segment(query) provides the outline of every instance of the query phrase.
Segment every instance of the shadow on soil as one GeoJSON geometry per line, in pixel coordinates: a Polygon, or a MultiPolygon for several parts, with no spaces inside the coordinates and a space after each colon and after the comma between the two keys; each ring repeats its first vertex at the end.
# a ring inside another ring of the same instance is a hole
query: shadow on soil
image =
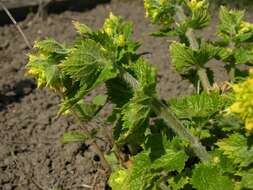
{"type": "Polygon", "coordinates": [[[24,97],[28,95],[33,92],[33,91],[36,87],[35,83],[33,80],[29,79],[26,79],[19,81],[16,83],[11,87],[7,84],[2,85],[2,87],[0,90],[0,111],[4,110],[7,105],[18,102],[24,97]]]}
{"type": "MultiPolygon", "coordinates": [[[[29,13],[37,13],[40,8],[42,7],[44,12],[47,14],[57,13],[58,14],[67,10],[73,11],[77,11],[79,12],[92,9],[98,5],[99,4],[111,3],[109,2],[112,0],[72,0],[56,1],[52,0],[52,2],[45,5],[41,4],[41,7],[37,6],[30,6],[17,8],[9,10],[15,19],[16,21],[20,21],[24,20],[29,13]]],[[[0,26],[2,26],[8,24],[12,24],[9,18],[4,11],[0,10],[0,26]]]]}

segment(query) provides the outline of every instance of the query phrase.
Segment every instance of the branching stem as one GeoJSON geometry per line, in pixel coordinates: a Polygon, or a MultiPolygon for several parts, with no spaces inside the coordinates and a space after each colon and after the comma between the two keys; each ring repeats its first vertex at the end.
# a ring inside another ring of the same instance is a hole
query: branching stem
{"type": "MultiPolygon", "coordinates": [[[[210,157],[204,146],[201,143],[198,138],[192,135],[187,128],[184,127],[169,108],[169,107],[160,100],[158,98],[154,98],[152,107],[157,116],[161,116],[166,123],[179,137],[188,141],[194,152],[197,157],[203,162],[209,161],[210,157]]],[[[132,75],[125,71],[121,70],[122,76],[122,78],[128,82],[134,89],[138,89],[139,85],[139,83],[132,75]]]]}
{"type": "MultiPolygon", "coordinates": [[[[205,68],[201,67],[202,68],[198,68],[197,72],[199,79],[201,82],[202,86],[204,90],[204,91],[208,92],[211,86],[208,78],[207,73],[205,68]]],[[[190,44],[190,46],[193,50],[197,50],[199,49],[199,45],[197,39],[194,34],[194,32],[192,28],[188,28],[186,32],[186,36],[190,44]]],[[[178,10],[177,15],[176,13],[178,19],[180,22],[184,22],[186,18],[183,8],[180,6],[178,6],[178,10]]]]}

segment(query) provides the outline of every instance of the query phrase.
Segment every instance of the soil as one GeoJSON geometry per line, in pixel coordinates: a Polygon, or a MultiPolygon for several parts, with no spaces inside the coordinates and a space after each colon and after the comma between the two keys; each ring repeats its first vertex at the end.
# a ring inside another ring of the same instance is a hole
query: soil
{"type": "MultiPolygon", "coordinates": [[[[0,28],[0,131],[0,190],[68,190],[91,189],[87,186],[93,186],[93,189],[101,190],[106,188],[106,179],[101,166],[95,154],[89,147],[89,142],[82,144],[69,144],[65,145],[61,144],[60,139],[64,132],[78,129],[71,118],[64,117],[56,118],[56,114],[58,109],[59,97],[52,92],[42,89],[37,89],[33,79],[25,76],[25,66],[27,62],[27,57],[28,49],[14,25],[5,25],[0,28]]],[[[60,14],[51,14],[43,20],[41,19],[34,19],[36,15],[30,15],[23,21],[19,24],[31,42],[35,40],[50,37],[54,38],[62,42],[69,42],[75,38],[76,34],[72,25],[72,21],[75,20],[85,23],[95,29],[101,27],[105,18],[108,16],[110,11],[127,19],[133,21],[135,30],[134,38],[140,40],[143,44],[140,52],[151,52],[146,57],[157,66],[159,72],[158,76],[159,82],[158,89],[164,98],[189,94],[193,91],[193,87],[185,80],[180,77],[169,63],[168,44],[166,40],[162,38],[155,38],[148,35],[150,32],[155,30],[154,26],[145,17],[145,13],[142,0],[126,1],[112,0],[112,2],[107,4],[101,4],[90,10],[83,12],[66,11],[60,14]]],[[[218,80],[225,80],[224,71],[221,66],[214,62],[218,80]]],[[[103,150],[109,149],[107,143],[102,141],[97,141],[103,150]]],[[[206,35],[213,34],[214,30],[215,19],[210,28],[206,31],[206,35]]]]}

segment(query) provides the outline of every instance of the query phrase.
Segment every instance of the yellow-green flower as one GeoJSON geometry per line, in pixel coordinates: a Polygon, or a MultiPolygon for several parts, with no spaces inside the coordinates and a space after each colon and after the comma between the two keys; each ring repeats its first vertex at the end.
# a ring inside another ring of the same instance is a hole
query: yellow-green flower
{"type": "Polygon", "coordinates": [[[192,10],[194,10],[202,8],[205,6],[205,1],[203,0],[190,0],[188,3],[189,8],[192,10]]]}
{"type": "Polygon", "coordinates": [[[252,24],[248,22],[242,21],[240,25],[240,28],[238,34],[242,34],[250,32],[253,30],[253,25],[252,24]]]}
{"type": "Polygon", "coordinates": [[[247,132],[251,133],[253,130],[253,118],[247,118],[245,121],[245,128],[247,132]]]}
{"type": "Polygon", "coordinates": [[[250,73],[248,78],[244,81],[243,82],[238,84],[234,84],[232,87],[235,94],[235,102],[229,107],[230,112],[234,113],[239,114],[245,123],[245,129],[247,132],[248,133],[252,133],[253,131],[253,69],[251,69],[249,73],[250,73]]]}
{"type": "Polygon", "coordinates": [[[120,47],[123,47],[125,44],[125,36],[123,35],[119,35],[118,39],[118,43],[120,47]]]}
{"type": "Polygon", "coordinates": [[[120,21],[120,19],[114,15],[112,14],[114,13],[110,12],[109,18],[105,20],[104,27],[103,27],[105,32],[110,36],[112,36],[113,35],[115,26],[117,26],[120,21]]]}

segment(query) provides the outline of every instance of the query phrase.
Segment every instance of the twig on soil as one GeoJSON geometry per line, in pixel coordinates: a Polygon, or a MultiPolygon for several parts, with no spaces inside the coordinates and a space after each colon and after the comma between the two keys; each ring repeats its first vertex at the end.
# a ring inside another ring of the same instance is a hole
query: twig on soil
{"type": "Polygon", "coordinates": [[[23,38],[25,42],[29,49],[31,49],[32,46],[31,45],[26,36],[16,21],[12,15],[3,3],[0,1],[0,5],[3,9],[7,15],[16,27],[23,38]]]}

